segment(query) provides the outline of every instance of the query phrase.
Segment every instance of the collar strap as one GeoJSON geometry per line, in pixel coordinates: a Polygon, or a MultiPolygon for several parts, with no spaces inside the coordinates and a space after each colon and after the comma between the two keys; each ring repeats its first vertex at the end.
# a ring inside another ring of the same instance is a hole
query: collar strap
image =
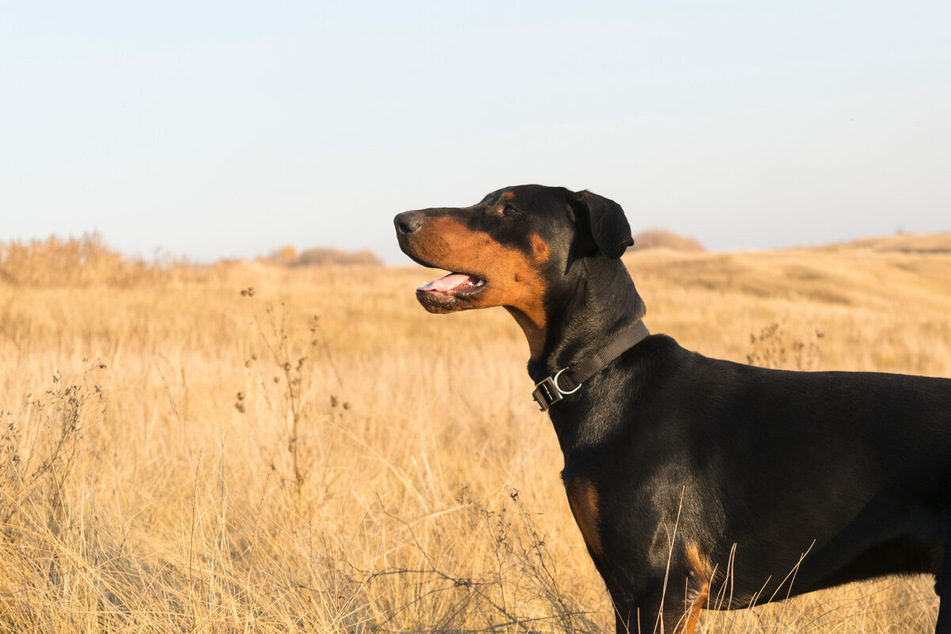
{"type": "Polygon", "coordinates": [[[540,407],[541,411],[546,411],[565,396],[575,393],[586,381],[648,336],[649,331],[641,320],[619,332],[609,343],[575,365],[565,367],[536,384],[533,397],[540,407]]]}

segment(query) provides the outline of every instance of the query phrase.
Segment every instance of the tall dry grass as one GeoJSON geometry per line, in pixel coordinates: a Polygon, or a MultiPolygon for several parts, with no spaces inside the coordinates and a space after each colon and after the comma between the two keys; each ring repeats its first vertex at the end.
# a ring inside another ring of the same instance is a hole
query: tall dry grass
{"type": "MultiPolygon", "coordinates": [[[[614,627],[610,604],[571,518],[559,478],[562,461],[550,424],[528,397],[527,344],[504,310],[431,317],[416,304],[412,288],[432,275],[420,269],[289,269],[258,263],[233,263],[204,268],[143,265],[139,274],[95,257],[64,266],[35,250],[29,275],[13,276],[9,256],[0,263],[0,484],[0,632],[284,632],[475,631],[596,632],[614,627]]],[[[869,243],[816,250],[725,254],[637,253],[626,260],[649,306],[648,326],[712,356],[803,369],[850,368],[951,376],[951,236],[920,248],[869,243]]],[[[937,604],[926,579],[884,579],[749,610],[703,613],[701,632],[925,632],[933,623],[937,604]]]]}

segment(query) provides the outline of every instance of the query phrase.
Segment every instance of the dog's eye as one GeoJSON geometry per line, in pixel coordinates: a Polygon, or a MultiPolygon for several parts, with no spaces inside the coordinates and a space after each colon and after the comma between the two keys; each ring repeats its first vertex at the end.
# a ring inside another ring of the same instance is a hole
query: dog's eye
{"type": "Polygon", "coordinates": [[[502,215],[507,217],[512,216],[518,215],[520,213],[517,209],[510,205],[505,205],[502,210],[502,215]]]}

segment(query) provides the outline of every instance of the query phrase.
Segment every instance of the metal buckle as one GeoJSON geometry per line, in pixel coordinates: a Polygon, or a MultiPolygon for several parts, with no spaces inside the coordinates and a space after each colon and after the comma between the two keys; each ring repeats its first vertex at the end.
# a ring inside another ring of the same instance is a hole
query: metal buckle
{"type": "Polygon", "coordinates": [[[580,382],[574,389],[570,390],[565,390],[561,388],[558,384],[558,379],[562,373],[566,371],[569,368],[564,368],[555,374],[552,380],[555,387],[561,395],[569,395],[574,393],[578,391],[581,386],[580,382]]]}
{"type": "Polygon", "coordinates": [[[564,396],[575,393],[582,386],[579,383],[573,390],[564,390],[558,384],[558,378],[569,368],[563,368],[556,373],[553,377],[547,377],[537,384],[533,393],[533,397],[539,405],[541,411],[546,411],[554,404],[562,400],[564,396]]]}
{"type": "Polygon", "coordinates": [[[533,393],[533,397],[540,406],[540,411],[547,411],[551,406],[564,398],[560,392],[551,377],[546,377],[536,385],[533,393]]]}

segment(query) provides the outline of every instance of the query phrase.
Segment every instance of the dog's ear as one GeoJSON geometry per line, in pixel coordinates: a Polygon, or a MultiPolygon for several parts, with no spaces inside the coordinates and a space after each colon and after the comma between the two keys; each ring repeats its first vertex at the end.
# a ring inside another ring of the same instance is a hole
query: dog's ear
{"type": "Polygon", "coordinates": [[[573,201],[576,214],[576,226],[580,234],[588,233],[593,244],[585,245],[589,248],[581,248],[578,256],[592,255],[598,251],[610,258],[620,258],[629,246],[633,245],[634,241],[631,234],[631,228],[620,205],[611,200],[585,190],[574,194],[573,201]]]}

